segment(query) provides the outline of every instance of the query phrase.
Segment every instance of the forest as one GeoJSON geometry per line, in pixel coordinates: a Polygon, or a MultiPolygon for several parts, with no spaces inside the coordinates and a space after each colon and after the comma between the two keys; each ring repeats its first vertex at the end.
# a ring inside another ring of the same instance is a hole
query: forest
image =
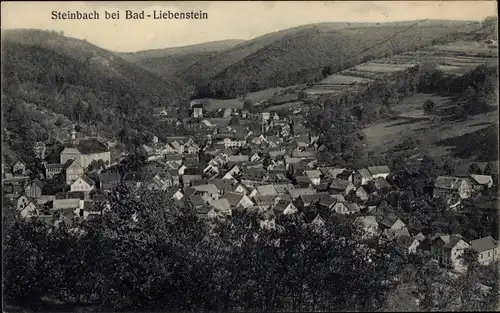
{"type": "MultiPolygon", "coordinates": [[[[68,227],[64,224],[50,226],[37,219],[26,221],[13,216],[14,209],[4,216],[4,299],[8,304],[36,310],[69,311],[78,308],[88,311],[194,311],[198,312],[221,311],[320,311],[388,311],[404,307],[410,310],[488,310],[494,307],[498,290],[498,273],[469,259],[470,267],[468,274],[453,279],[431,262],[426,254],[408,255],[394,248],[394,242],[367,238],[353,218],[323,214],[324,227],[306,222],[303,215],[283,215],[277,219],[275,228],[262,228],[257,215],[246,212],[235,212],[233,216],[212,226],[197,218],[190,206],[178,207],[161,192],[142,190],[133,193],[120,185],[112,194],[106,197],[109,205],[101,207],[103,213],[68,227]],[[480,297],[478,280],[490,290],[480,297]],[[421,305],[417,309],[414,298],[420,299],[421,305]]],[[[430,214],[434,209],[423,213],[430,214]]]]}

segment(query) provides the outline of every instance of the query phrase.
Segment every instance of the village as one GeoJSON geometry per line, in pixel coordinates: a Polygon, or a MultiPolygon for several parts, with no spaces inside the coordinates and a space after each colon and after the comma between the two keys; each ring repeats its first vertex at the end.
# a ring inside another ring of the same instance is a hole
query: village
{"type": "MultiPolygon", "coordinates": [[[[408,255],[424,249],[439,263],[461,273],[466,269],[461,256],[468,247],[477,252],[479,264],[487,265],[499,259],[500,248],[491,235],[467,242],[460,234],[432,234],[414,233],[397,214],[381,214],[374,198],[398,189],[393,180],[394,172],[385,164],[358,169],[344,168],[318,162],[316,153],[325,147],[318,143],[319,136],[308,131],[301,111],[282,114],[266,112],[252,113],[247,110],[220,109],[214,112],[205,112],[203,102],[193,100],[189,109],[190,117],[185,119],[184,127],[196,129],[198,141],[191,136],[168,137],[167,142],[160,142],[156,136],[148,145],[142,145],[141,150],[147,158],[147,163],[143,168],[123,174],[105,170],[113,165],[109,145],[95,138],[83,136],[73,129],[57,164],[44,163],[45,174],[32,179],[21,159],[10,165],[2,164],[4,201],[12,201],[21,217],[26,219],[35,217],[52,226],[63,223],[70,228],[78,221],[96,214],[106,214],[97,204],[102,202],[105,194],[110,192],[121,183],[132,191],[143,188],[165,192],[179,207],[190,205],[195,209],[198,217],[212,224],[230,217],[233,212],[257,212],[261,219],[261,227],[275,227],[279,215],[302,214],[305,222],[320,228],[324,226],[323,213],[353,216],[369,236],[377,236],[381,239],[397,240],[397,249],[408,255]],[[64,186],[63,191],[53,192],[46,186],[58,181],[64,186]]],[[[449,210],[459,210],[462,201],[482,197],[482,193],[495,187],[492,176],[471,174],[467,176],[455,177],[441,176],[437,178],[433,187],[433,196],[446,198],[449,210]]]]}

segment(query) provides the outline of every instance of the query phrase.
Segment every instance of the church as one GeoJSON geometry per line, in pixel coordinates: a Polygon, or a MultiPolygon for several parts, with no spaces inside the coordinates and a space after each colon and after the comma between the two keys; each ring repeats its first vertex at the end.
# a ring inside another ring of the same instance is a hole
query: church
{"type": "Polygon", "coordinates": [[[101,142],[96,138],[77,138],[75,129],[73,129],[70,142],[63,150],[60,155],[60,163],[65,165],[67,161],[72,160],[76,161],[77,163],[85,169],[94,161],[102,160],[106,164],[110,165],[110,152],[107,146],[101,142]]]}

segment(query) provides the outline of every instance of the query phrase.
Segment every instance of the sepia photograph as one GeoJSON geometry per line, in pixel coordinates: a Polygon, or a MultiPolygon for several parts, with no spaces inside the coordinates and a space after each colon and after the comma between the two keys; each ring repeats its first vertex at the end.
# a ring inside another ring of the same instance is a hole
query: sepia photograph
{"type": "Polygon", "coordinates": [[[492,1],[1,1],[2,303],[2,312],[375,312],[500,311],[498,4],[492,1]]]}

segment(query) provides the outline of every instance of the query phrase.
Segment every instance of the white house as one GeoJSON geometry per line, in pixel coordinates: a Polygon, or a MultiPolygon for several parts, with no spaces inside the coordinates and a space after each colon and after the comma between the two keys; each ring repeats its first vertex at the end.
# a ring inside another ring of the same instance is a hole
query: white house
{"type": "Polygon", "coordinates": [[[87,193],[95,189],[95,183],[93,180],[86,176],[82,176],[72,183],[70,187],[72,192],[87,192],[87,193]]]}

